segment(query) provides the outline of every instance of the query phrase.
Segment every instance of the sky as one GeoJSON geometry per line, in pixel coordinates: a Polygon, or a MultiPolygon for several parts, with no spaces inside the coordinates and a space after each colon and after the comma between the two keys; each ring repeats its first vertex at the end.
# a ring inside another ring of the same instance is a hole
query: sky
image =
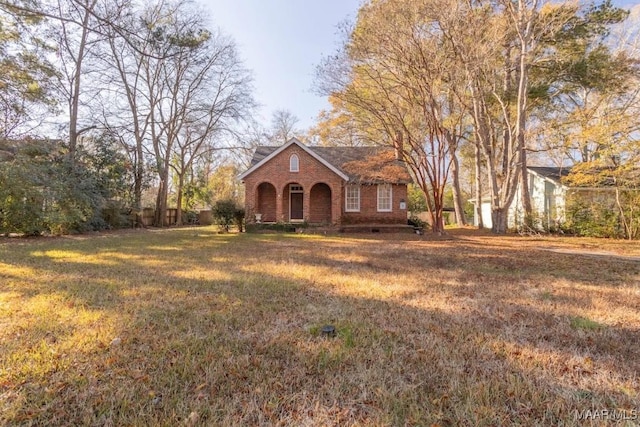
{"type": "Polygon", "coordinates": [[[312,92],[315,69],[325,57],[335,52],[339,46],[338,25],[346,19],[355,17],[361,0],[199,0],[210,16],[212,23],[234,39],[246,67],[253,72],[256,101],[262,105],[258,121],[268,127],[274,110],[288,110],[298,118],[300,128],[306,128],[312,125],[320,111],[329,107],[328,100],[312,92]]]}
{"type": "MultiPolygon", "coordinates": [[[[341,43],[337,25],[346,20],[355,18],[361,0],[199,0],[210,16],[212,23],[234,39],[247,68],[253,71],[256,101],[261,104],[257,121],[268,127],[274,110],[288,110],[300,120],[298,126],[303,129],[313,125],[320,111],[329,107],[328,100],[312,92],[315,69],[325,57],[335,52],[341,43]]],[[[640,3],[640,0],[614,0],[614,4],[625,7],[640,3]]]]}

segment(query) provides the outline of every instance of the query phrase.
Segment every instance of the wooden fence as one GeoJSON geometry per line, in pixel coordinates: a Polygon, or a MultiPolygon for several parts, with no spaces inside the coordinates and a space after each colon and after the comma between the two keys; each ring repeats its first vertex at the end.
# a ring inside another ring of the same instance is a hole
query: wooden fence
{"type": "MultiPolygon", "coordinates": [[[[140,216],[134,213],[132,219],[134,223],[133,226],[142,226],[144,227],[153,226],[154,223],[155,211],[153,208],[144,208],[140,216]]],[[[176,225],[177,215],[177,209],[167,209],[164,226],[176,225]]]]}

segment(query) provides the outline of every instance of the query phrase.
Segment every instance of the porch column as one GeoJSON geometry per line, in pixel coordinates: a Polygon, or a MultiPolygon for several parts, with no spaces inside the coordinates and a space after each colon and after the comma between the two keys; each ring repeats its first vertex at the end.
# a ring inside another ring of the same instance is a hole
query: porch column
{"type": "Polygon", "coordinates": [[[255,187],[249,188],[245,187],[245,218],[246,222],[251,223],[255,223],[255,218],[256,208],[254,207],[258,206],[258,189],[255,187]]]}
{"type": "Polygon", "coordinates": [[[341,221],[343,201],[343,188],[340,184],[336,186],[330,186],[331,192],[332,206],[331,215],[333,224],[339,225],[341,221]]]}
{"type": "Polygon", "coordinates": [[[276,199],[276,221],[279,222],[284,222],[283,203],[283,194],[281,190],[277,188],[276,190],[277,194],[276,199]]]}
{"type": "Polygon", "coordinates": [[[311,189],[308,185],[303,187],[303,220],[307,222],[310,222],[310,218],[311,198],[311,189]]]}

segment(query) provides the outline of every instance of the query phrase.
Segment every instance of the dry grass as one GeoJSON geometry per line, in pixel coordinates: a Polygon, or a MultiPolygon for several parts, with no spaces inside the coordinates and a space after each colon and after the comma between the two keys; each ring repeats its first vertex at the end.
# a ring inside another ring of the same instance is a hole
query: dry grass
{"type": "Polygon", "coordinates": [[[575,412],[588,409],[639,410],[640,250],[638,243],[554,238],[493,237],[467,230],[456,230],[445,240],[411,235],[393,236],[217,235],[212,227],[158,231],[144,231],[88,237],[0,241],[0,424],[17,425],[502,425],[580,425],[575,412]],[[336,338],[322,338],[320,328],[333,323],[339,332],[336,338]]]}

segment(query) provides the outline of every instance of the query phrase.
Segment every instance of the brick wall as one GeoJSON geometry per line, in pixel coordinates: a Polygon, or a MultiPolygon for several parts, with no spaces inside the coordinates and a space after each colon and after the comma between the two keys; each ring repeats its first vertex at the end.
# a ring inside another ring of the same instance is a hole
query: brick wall
{"type": "Polygon", "coordinates": [[[343,213],[342,224],[349,224],[377,223],[384,224],[407,224],[407,209],[400,209],[400,203],[403,199],[406,207],[407,197],[407,185],[392,185],[392,212],[377,212],[377,195],[378,185],[361,185],[360,190],[360,212],[344,212],[345,208],[343,205],[343,213]]]}
{"type": "Polygon", "coordinates": [[[266,205],[258,189],[261,184],[267,182],[273,185],[276,194],[267,195],[276,207],[275,218],[266,220],[267,221],[289,222],[289,184],[296,184],[303,187],[304,201],[304,219],[309,222],[327,222],[336,224],[340,222],[342,191],[342,179],[327,167],[296,145],[293,144],[249,175],[244,179],[246,188],[245,205],[247,222],[255,222],[255,213],[264,213],[259,210],[266,205]],[[295,153],[299,158],[299,172],[290,172],[289,163],[290,156],[295,153]],[[319,206],[311,202],[312,197],[323,205],[319,206]]]}
{"type": "Polygon", "coordinates": [[[333,224],[348,223],[406,223],[408,211],[399,209],[400,199],[407,200],[407,185],[394,185],[392,191],[392,212],[377,212],[377,185],[362,185],[361,190],[361,208],[359,213],[345,213],[344,188],[343,179],[298,146],[294,143],[245,178],[245,205],[247,222],[251,223],[255,222],[255,213],[262,213],[262,222],[289,222],[289,184],[302,185],[304,194],[303,207],[305,220],[312,223],[329,222],[333,224]],[[289,157],[295,153],[299,158],[299,172],[290,172],[289,157]]]}

